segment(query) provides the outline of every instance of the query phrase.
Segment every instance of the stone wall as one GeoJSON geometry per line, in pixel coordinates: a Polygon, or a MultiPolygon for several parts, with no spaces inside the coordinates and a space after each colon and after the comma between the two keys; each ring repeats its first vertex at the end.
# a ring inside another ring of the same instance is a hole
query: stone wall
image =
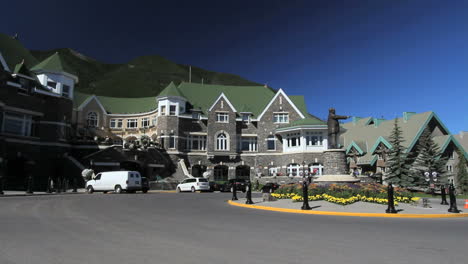
{"type": "Polygon", "coordinates": [[[331,175],[342,175],[347,174],[346,154],[344,149],[332,149],[324,151],[323,157],[324,155],[324,174],[331,175]]]}

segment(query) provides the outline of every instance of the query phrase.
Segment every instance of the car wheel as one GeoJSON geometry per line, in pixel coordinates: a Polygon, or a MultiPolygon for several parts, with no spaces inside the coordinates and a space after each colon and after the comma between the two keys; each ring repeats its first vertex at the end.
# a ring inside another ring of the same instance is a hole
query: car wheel
{"type": "Polygon", "coordinates": [[[114,189],[114,193],[119,194],[122,192],[122,189],[120,185],[116,185],[114,189]]]}
{"type": "Polygon", "coordinates": [[[92,194],[94,191],[93,187],[91,185],[86,188],[88,189],[86,189],[88,194],[92,194]]]}
{"type": "Polygon", "coordinates": [[[178,187],[176,191],[178,193],[182,192],[181,191],[180,187],[178,187]]]}
{"type": "Polygon", "coordinates": [[[191,187],[191,192],[195,192],[196,191],[194,186],[191,187]]]}
{"type": "Polygon", "coordinates": [[[149,191],[147,189],[143,189],[142,191],[143,193],[147,193],[149,191]]]}
{"type": "Polygon", "coordinates": [[[104,194],[107,194],[109,192],[107,191],[103,191],[104,194]]]}

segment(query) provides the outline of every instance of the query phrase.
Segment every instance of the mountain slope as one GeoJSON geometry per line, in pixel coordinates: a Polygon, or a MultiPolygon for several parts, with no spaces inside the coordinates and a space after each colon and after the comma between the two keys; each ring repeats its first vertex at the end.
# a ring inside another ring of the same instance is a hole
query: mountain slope
{"type": "MultiPolygon", "coordinates": [[[[103,63],[83,55],[71,49],[53,49],[55,50],[43,51],[34,50],[30,52],[40,61],[58,51],[68,65],[76,71],[80,80],[76,88],[80,92],[105,96],[120,97],[142,97],[155,96],[172,81],[178,84],[183,81],[189,81],[189,66],[175,63],[157,55],[145,56],[138,57],[127,63],[123,64],[109,64],[103,63]]],[[[237,85],[241,86],[256,85],[260,84],[246,80],[236,75],[224,73],[219,73],[192,66],[192,82],[201,83],[203,77],[203,83],[208,84],[237,85]]]]}

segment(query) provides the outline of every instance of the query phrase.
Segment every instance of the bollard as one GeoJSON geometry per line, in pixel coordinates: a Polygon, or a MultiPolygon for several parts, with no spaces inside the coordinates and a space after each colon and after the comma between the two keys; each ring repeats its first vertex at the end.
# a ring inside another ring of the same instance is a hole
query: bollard
{"type": "Polygon", "coordinates": [[[251,191],[251,184],[250,179],[248,182],[247,180],[247,184],[246,188],[247,188],[246,197],[247,201],[246,199],[246,204],[254,204],[253,200],[252,202],[251,191]]]}
{"type": "Polygon", "coordinates": [[[46,194],[47,193],[52,193],[52,185],[51,187],[52,183],[52,180],[50,176],[49,176],[47,180],[46,194]]]}
{"type": "Polygon", "coordinates": [[[77,180],[75,176],[72,181],[73,187],[73,188],[72,192],[75,193],[77,192],[77,180]]]}
{"type": "Polygon", "coordinates": [[[308,199],[308,182],[306,178],[304,178],[303,183],[303,204],[301,208],[303,210],[309,210],[312,208],[309,206],[308,199]]]}
{"type": "Polygon", "coordinates": [[[3,192],[4,186],[3,186],[4,184],[4,178],[2,175],[0,178],[0,195],[4,195],[4,190],[3,192]]]}
{"type": "Polygon", "coordinates": [[[386,210],[386,213],[389,213],[396,214],[397,212],[394,206],[394,190],[392,185],[391,182],[388,186],[388,206],[386,210]]]}
{"type": "Polygon", "coordinates": [[[62,190],[61,184],[62,186],[62,181],[61,177],[57,177],[56,182],[56,186],[55,190],[56,188],[56,193],[61,193],[61,188],[62,190]]]}
{"type": "Polygon", "coordinates": [[[28,175],[27,184],[27,188],[26,193],[29,194],[33,194],[33,178],[32,174],[30,174],[28,175]]]}
{"type": "Polygon", "coordinates": [[[66,178],[65,177],[62,181],[62,192],[65,193],[67,192],[68,184],[68,179],[66,178]]]}
{"type": "Polygon", "coordinates": [[[237,190],[236,181],[233,182],[232,190],[233,188],[232,193],[232,199],[230,200],[235,201],[233,200],[238,200],[237,195],[237,190]]]}
{"type": "Polygon", "coordinates": [[[446,199],[446,194],[445,185],[441,185],[441,196],[442,198],[441,205],[448,205],[448,203],[446,199]]]}
{"type": "Polygon", "coordinates": [[[452,181],[449,187],[449,191],[450,205],[450,209],[449,207],[448,212],[454,213],[458,213],[460,212],[457,207],[456,202],[455,192],[455,188],[452,181]]]}

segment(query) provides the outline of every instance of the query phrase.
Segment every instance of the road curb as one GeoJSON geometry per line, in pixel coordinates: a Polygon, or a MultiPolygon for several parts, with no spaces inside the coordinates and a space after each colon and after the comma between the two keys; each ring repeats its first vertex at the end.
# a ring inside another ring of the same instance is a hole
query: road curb
{"type": "Polygon", "coordinates": [[[455,218],[468,217],[468,213],[450,214],[397,214],[375,213],[363,213],[343,212],[321,211],[292,209],[271,207],[266,206],[250,205],[238,203],[228,200],[228,204],[235,206],[254,209],[279,212],[300,214],[319,215],[345,216],[360,217],[374,217],[397,218],[455,218]]]}
{"type": "Polygon", "coordinates": [[[32,194],[6,194],[0,195],[0,200],[1,198],[14,197],[30,197],[47,196],[58,196],[67,195],[71,195],[86,194],[83,192],[78,192],[74,193],[70,192],[70,193],[50,193],[32,194]]]}

